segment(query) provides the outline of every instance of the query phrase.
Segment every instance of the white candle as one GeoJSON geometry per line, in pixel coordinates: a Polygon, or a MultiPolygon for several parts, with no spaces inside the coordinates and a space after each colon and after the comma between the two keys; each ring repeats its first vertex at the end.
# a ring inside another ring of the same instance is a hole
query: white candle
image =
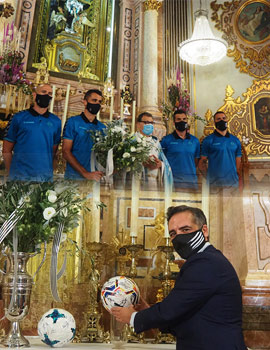
{"type": "Polygon", "coordinates": [[[69,100],[70,88],[70,84],[67,85],[66,97],[65,102],[64,113],[62,117],[62,130],[63,130],[67,117],[67,113],[69,100]]]}
{"type": "Polygon", "coordinates": [[[208,223],[209,223],[209,185],[205,177],[202,177],[202,206],[201,208],[205,215],[208,223]]]}
{"type": "Polygon", "coordinates": [[[120,119],[123,119],[123,99],[121,96],[120,105],[120,119]]]}
{"type": "Polygon", "coordinates": [[[110,119],[108,120],[112,121],[113,120],[114,106],[114,97],[112,93],[110,104],[110,119]]]}
{"type": "Polygon", "coordinates": [[[54,85],[52,85],[52,100],[51,100],[49,112],[53,113],[53,110],[55,98],[56,86],[54,85]]]}
{"type": "Polygon", "coordinates": [[[166,178],[165,180],[164,187],[164,210],[165,214],[164,225],[165,229],[164,232],[164,236],[165,238],[169,238],[170,237],[169,235],[168,226],[166,218],[167,209],[171,206],[171,198],[172,192],[171,187],[168,182],[166,178]]]}
{"type": "Polygon", "coordinates": [[[92,211],[92,237],[91,241],[95,242],[99,242],[100,238],[100,206],[99,208],[100,200],[100,183],[95,181],[93,183],[93,192],[92,211]]]}
{"type": "Polygon", "coordinates": [[[100,111],[99,111],[96,116],[97,120],[100,120],[100,111]]]}
{"type": "Polygon", "coordinates": [[[136,101],[134,100],[132,104],[132,120],[131,133],[135,133],[136,116],[136,101]]]}
{"type": "Polygon", "coordinates": [[[139,190],[140,182],[138,178],[133,173],[132,180],[132,186],[131,197],[132,195],[131,202],[131,208],[130,233],[130,237],[137,237],[138,225],[138,217],[139,197],[139,190]]]}

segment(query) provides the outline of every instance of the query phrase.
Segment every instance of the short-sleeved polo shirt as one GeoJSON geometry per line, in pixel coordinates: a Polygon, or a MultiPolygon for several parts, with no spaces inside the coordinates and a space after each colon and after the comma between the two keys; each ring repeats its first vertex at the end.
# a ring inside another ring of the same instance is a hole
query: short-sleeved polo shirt
{"type": "Polygon", "coordinates": [[[209,184],[214,186],[227,187],[237,187],[239,182],[236,166],[236,157],[241,157],[241,144],[238,138],[227,132],[225,136],[222,135],[216,131],[215,132],[206,137],[203,141],[201,155],[208,158],[208,164],[207,179],[209,184]]]}
{"type": "MultiPolygon", "coordinates": [[[[91,123],[86,116],[82,113],[81,115],[74,116],[68,119],[65,126],[63,135],[63,139],[72,140],[72,147],[71,152],[78,162],[88,171],[95,171],[95,169],[91,169],[91,153],[93,145],[93,140],[91,136],[91,131],[101,131],[106,126],[95,118],[91,123]]],[[[65,174],[65,178],[70,179],[84,179],[69,163],[67,163],[65,174]]]]}
{"type": "Polygon", "coordinates": [[[61,120],[55,115],[47,111],[45,114],[41,115],[31,107],[29,110],[25,110],[15,114],[9,123],[4,140],[14,143],[13,155],[11,163],[9,176],[10,180],[33,181],[51,181],[53,177],[53,146],[58,145],[61,140],[61,120]]]}
{"type": "Polygon", "coordinates": [[[198,185],[197,177],[196,170],[195,158],[200,158],[200,144],[198,139],[194,136],[187,133],[185,139],[180,138],[175,130],[173,133],[166,136],[162,139],[161,144],[162,148],[167,159],[171,167],[173,175],[174,183],[176,187],[189,188],[197,189],[198,185]]]}

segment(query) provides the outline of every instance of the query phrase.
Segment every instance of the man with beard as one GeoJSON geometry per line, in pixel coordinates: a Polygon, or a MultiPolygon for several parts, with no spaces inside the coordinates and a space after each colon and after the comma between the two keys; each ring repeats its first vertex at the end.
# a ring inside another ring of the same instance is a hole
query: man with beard
{"type": "Polygon", "coordinates": [[[161,141],[161,145],[164,153],[171,167],[173,175],[175,189],[180,188],[197,189],[198,183],[196,169],[200,156],[200,145],[199,140],[188,132],[188,121],[186,113],[184,110],[180,109],[175,111],[173,116],[175,128],[174,132],[164,137],[161,141]]]}
{"type": "Polygon", "coordinates": [[[119,322],[131,324],[137,334],[153,328],[158,328],[163,331],[171,333],[176,336],[176,350],[229,350],[233,349],[246,350],[242,332],[242,293],[238,277],[232,265],[223,254],[208,242],[208,230],[205,214],[198,208],[182,206],[168,208],[167,217],[170,237],[175,250],[186,261],[178,274],[174,287],[164,300],[149,307],[145,301],[139,304],[136,311],[133,305],[128,307],[112,307],[111,312],[119,322]]]}
{"type": "Polygon", "coordinates": [[[53,160],[61,139],[61,120],[55,115],[49,112],[48,108],[52,95],[52,87],[48,84],[44,84],[38,86],[33,94],[34,104],[29,110],[25,110],[15,114],[9,123],[3,143],[3,155],[6,171],[10,180],[33,181],[43,182],[44,181],[52,181],[53,177],[53,160]]]}
{"type": "Polygon", "coordinates": [[[207,178],[209,185],[213,187],[238,187],[241,163],[241,144],[238,138],[228,132],[228,119],[223,111],[217,111],[214,115],[214,119],[216,130],[203,140],[201,154],[201,158],[198,166],[203,175],[208,177],[207,178]]]}
{"type": "Polygon", "coordinates": [[[102,171],[97,171],[91,168],[91,154],[93,143],[91,132],[100,131],[105,128],[104,124],[97,120],[96,116],[101,107],[102,97],[102,92],[96,89],[91,89],[85,93],[83,102],[85,107],[84,111],[79,115],[69,118],[64,128],[63,139],[63,156],[67,163],[65,175],[65,179],[81,180],[85,179],[99,181],[103,175],[102,171]]]}

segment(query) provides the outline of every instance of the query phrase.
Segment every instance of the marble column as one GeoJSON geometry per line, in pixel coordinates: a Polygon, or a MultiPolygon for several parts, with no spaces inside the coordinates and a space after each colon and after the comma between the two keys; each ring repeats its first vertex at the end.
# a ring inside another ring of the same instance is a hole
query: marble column
{"type": "Polygon", "coordinates": [[[144,36],[143,40],[144,44],[143,49],[143,72],[142,81],[143,79],[142,89],[141,110],[146,110],[155,114],[159,114],[158,105],[158,10],[161,6],[162,1],[156,0],[147,0],[143,2],[144,8],[144,36]]]}

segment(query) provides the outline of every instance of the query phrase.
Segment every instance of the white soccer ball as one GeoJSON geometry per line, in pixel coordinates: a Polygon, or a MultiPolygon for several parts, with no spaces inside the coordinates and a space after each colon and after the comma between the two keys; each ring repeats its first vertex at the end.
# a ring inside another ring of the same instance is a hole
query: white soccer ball
{"type": "Polygon", "coordinates": [[[140,298],[140,293],[138,287],[134,281],[126,277],[122,276],[116,276],[108,280],[103,286],[101,292],[101,299],[104,306],[106,310],[110,311],[111,308],[115,306],[126,307],[137,304],[140,298]]]}
{"type": "Polygon", "coordinates": [[[41,318],[38,324],[38,333],[42,341],[46,344],[52,347],[62,347],[66,344],[72,341],[75,335],[76,329],[76,324],[73,316],[67,311],[62,309],[54,308],[46,312],[41,318]]]}

